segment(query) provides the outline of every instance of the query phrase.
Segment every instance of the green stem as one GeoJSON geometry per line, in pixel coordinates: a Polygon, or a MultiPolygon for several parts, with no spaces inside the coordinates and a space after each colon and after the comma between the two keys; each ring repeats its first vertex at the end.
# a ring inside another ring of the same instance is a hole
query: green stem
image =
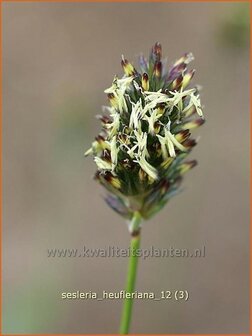
{"type": "MultiPolygon", "coordinates": [[[[136,277],[138,260],[138,253],[136,253],[140,246],[140,228],[141,216],[137,211],[132,218],[131,225],[130,223],[130,228],[132,236],[130,244],[130,254],[128,268],[126,287],[126,293],[133,293],[135,288],[136,277]]],[[[121,321],[120,328],[120,334],[128,334],[129,332],[130,325],[132,313],[133,299],[131,298],[125,298],[124,301],[121,321]]]]}

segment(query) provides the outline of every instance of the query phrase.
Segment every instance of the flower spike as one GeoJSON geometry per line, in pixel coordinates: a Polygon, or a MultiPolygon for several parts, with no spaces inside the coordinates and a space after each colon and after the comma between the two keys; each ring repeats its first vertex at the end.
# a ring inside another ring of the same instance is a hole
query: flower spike
{"type": "Polygon", "coordinates": [[[185,161],[185,159],[197,143],[191,136],[190,132],[204,123],[203,112],[200,100],[198,87],[192,87],[191,82],[196,70],[188,70],[188,64],[195,59],[191,53],[186,53],[172,65],[170,69],[166,70],[165,63],[162,59],[162,49],[161,44],[157,42],[151,49],[149,60],[141,55],[139,59],[141,69],[137,70],[123,55],[121,63],[125,74],[122,78],[114,77],[111,87],[105,90],[111,107],[104,107],[104,115],[98,117],[102,125],[102,132],[96,138],[91,147],[85,154],[88,155],[92,154],[97,167],[95,177],[106,189],[108,193],[106,201],[111,208],[127,219],[132,219],[137,212],[143,219],[148,219],[160,210],[178,191],[185,173],[196,165],[196,161],[185,161]]]}

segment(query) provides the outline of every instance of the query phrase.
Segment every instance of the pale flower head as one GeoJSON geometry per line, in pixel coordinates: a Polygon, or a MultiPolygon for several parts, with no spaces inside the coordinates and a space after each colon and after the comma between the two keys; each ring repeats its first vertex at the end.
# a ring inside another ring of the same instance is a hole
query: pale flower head
{"type": "Polygon", "coordinates": [[[143,218],[147,219],[160,210],[177,191],[181,183],[183,174],[196,165],[196,161],[185,161],[185,159],[197,142],[191,138],[190,130],[202,125],[204,121],[198,88],[189,86],[195,70],[188,71],[187,66],[194,59],[191,53],[186,54],[182,57],[167,71],[162,60],[162,49],[160,44],[156,43],[152,48],[149,59],[139,56],[140,70],[137,69],[122,56],[122,66],[125,74],[122,78],[114,77],[111,87],[105,90],[107,94],[110,106],[103,108],[108,114],[99,116],[102,124],[102,130],[86,154],[93,154],[97,167],[96,178],[108,191],[106,201],[113,209],[126,218],[130,219],[135,211],[139,212],[143,218]]]}

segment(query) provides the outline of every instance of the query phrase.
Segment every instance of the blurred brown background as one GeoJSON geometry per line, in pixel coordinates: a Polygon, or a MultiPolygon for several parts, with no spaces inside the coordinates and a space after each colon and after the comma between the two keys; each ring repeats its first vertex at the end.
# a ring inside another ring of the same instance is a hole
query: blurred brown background
{"type": "Polygon", "coordinates": [[[203,86],[202,96],[207,122],[196,134],[202,137],[192,156],[200,162],[198,166],[186,176],[183,193],[172,200],[164,210],[144,226],[141,246],[195,248],[206,245],[206,257],[201,259],[157,258],[140,261],[137,285],[139,291],[158,291],[172,289],[188,289],[191,297],[187,303],[143,301],[135,302],[132,332],[139,333],[248,333],[249,324],[248,269],[249,245],[249,5],[245,3],[63,3],[3,3],[3,228],[4,232],[3,253],[4,262],[3,287],[3,333],[117,333],[122,305],[120,301],[61,301],[61,291],[90,290],[119,291],[124,287],[127,263],[127,258],[54,259],[47,257],[47,248],[60,248],[105,247],[109,245],[128,247],[129,237],[125,222],[107,207],[102,199],[103,191],[92,179],[95,166],[90,158],[84,159],[83,154],[100,128],[95,116],[107,102],[103,90],[110,85],[115,74],[121,75],[120,58],[122,53],[135,63],[139,52],[149,53],[150,46],[160,40],[169,65],[185,52],[192,51],[196,58],[192,65],[197,70],[195,81],[203,86]]]}

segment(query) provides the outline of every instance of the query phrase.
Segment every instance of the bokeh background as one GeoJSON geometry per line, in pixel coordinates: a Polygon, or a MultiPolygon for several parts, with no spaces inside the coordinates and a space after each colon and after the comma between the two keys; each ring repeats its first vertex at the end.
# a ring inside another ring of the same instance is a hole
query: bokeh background
{"type": "Polygon", "coordinates": [[[122,54],[135,63],[140,52],[149,53],[149,49],[157,41],[161,41],[169,65],[185,52],[192,51],[196,58],[192,66],[197,69],[195,81],[203,86],[202,97],[207,122],[196,134],[202,137],[193,154],[200,164],[188,174],[184,182],[184,192],[172,200],[160,214],[144,225],[142,246],[195,248],[206,245],[206,257],[201,259],[157,258],[140,261],[137,285],[139,291],[158,291],[172,289],[188,289],[191,298],[187,303],[143,301],[135,301],[132,331],[138,333],[249,333],[249,286],[248,269],[249,247],[249,3],[24,3],[5,3],[3,5],[3,265],[3,333],[117,333],[122,305],[120,301],[62,301],[59,294],[64,291],[119,291],[124,287],[127,264],[127,258],[47,258],[47,248],[70,248],[118,246],[128,248],[129,240],[126,223],[106,206],[102,198],[103,191],[92,178],[95,166],[90,158],[84,159],[83,154],[100,128],[95,116],[107,102],[103,90],[109,87],[115,74],[122,75],[120,60],[122,54]]]}

